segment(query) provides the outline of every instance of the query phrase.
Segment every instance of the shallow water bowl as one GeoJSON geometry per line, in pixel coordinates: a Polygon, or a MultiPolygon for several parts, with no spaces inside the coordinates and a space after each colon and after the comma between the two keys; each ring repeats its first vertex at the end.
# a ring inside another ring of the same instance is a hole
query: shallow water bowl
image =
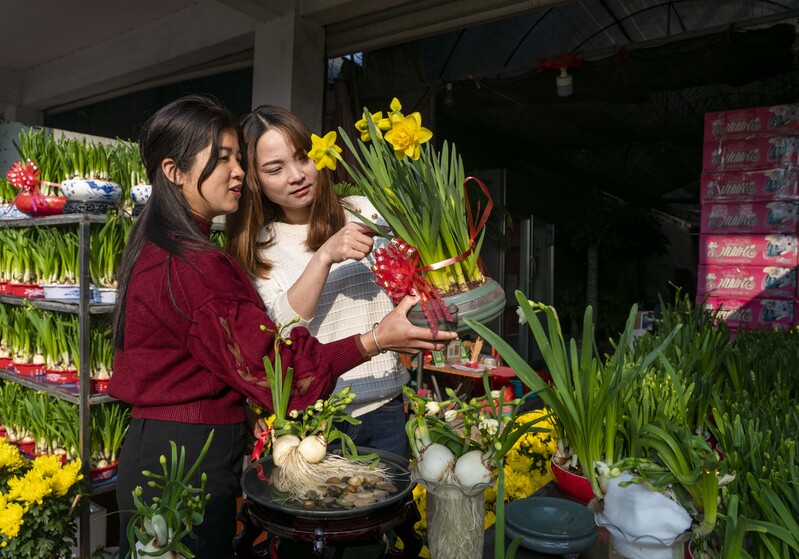
{"type": "Polygon", "coordinates": [[[522,537],[520,546],[537,552],[558,555],[575,556],[589,549],[596,543],[598,536],[593,513],[584,506],[569,499],[546,497],[531,497],[510,502],[505,509],[506,523],[505,530],[507,538],[511,539],[522,537]]]}
{"type": "Polygon", "coordinates": [[[96,304],[115,304],[116,300],[117,290],[114,288],[93,288],[92,291],[93,302],[96,304]]]}
{"type": "Polygon", "coordinates": [[[80,297],[80,285],[75,285],[50,284],[48,285],[43,285],[44,294],[44,298],[48,299],[64,301],[78,301],[80,297]]]}

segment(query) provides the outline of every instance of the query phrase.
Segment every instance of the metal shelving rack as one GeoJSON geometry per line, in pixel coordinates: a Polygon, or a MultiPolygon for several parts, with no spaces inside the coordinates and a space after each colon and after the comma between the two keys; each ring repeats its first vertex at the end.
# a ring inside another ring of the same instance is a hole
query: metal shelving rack
{"type": "MultiPolygon", "coordinates": [[[[79,231],[79,301],[74,303],[4,296],[0,297],[0,302],[15,305],[30,303],[40,308],[60,312],[73,313],[78,315],[80,343],[79,348],[80,364],[78,390],[77,395],[54,386],[50,386],[7,372],[0,372],[0,377],[29,388],[40,390],[79,406],[79,443],[82,466],[82,473],[85,480],[90,480],[91,449],[90,430],[90,405],[114,401],[110,396],[104,395],[90,396],[90,315],[105,314],[112,312],[114,305],[95,305],[90,303],[90,229],[92,224],[105,223],[106,215],[74,214],[25,219],[0,221],[0,227],[23,227],[78,224],[79,231]]],[[[88,498],[82,500],[80,510],[80,542],[79,555],[80,559],[90,559],[90,507],[88,498]]],[[[106,482],[92,487],[91,494],[97,494],[115,489],[115,483],[106,482]]]]}

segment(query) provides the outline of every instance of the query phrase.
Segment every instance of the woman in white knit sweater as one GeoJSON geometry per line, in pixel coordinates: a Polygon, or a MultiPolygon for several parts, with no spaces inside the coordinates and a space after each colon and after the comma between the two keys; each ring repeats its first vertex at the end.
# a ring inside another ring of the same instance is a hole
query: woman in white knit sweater
{"type": "MultiPolygon", "coordinates": [[[[392,301],[376,283],[372,272],[374,240],[370,230],[347,210],[352,210],[376,221],[382,220],[366,198],[357,196],[339,199],[333,189],[331,173],[327,170],[318,171],[307,155],[311,147],[311,132],[301,120],[289,111],[276,106],[261,106],[245,117],[242,122],[247,158],[247,179],[249,194],[256,198],[250,203],[242,202],[243,209],[228,222],[228,249],[242,261],[251,274],[270,315],[276,323],[286,324],[295,318],[322,342],[371,329],[379,345],[380,331],[376,325],[393,307],[392,301]],[[253,228],[260,229],[257,243],[252,240],[253,228]]],[[[382,354],[344,374],[338,381],[336,391],[349,386],[356,397],[348,412],[362,422],[358,425],[339,425],[357,445],[377,448],[404,455],[406,447],[401,386],[409,381],[409,375],[396,354],[391,352],[382,354]]]]}

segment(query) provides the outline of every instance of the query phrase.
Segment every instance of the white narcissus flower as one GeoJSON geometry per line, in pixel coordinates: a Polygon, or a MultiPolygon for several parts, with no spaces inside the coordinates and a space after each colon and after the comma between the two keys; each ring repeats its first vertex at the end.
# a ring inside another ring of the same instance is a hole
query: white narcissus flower
{"type": "Polygon", "coordinates": [[[457,412],[454,410],[449,410],[444,413],[444,418],[446,422],[450,423],[455,420],[457,416],[457,412]]]}
{"type": "Polygon", "coordinates": [[[493,435],[497,433],[499,425],[499,423],[496,419],[490,418],[482,418],[479,423],[479,428],[486,431],[489,435],[493,435]]]}
{"type": "Polygon", "coordinates": [[[291,418],[292,418],[296,419],[298,417],[299,413],[297,410],[291,410],[289,414],[291,418]]]}
{"type": "Polygon", "coordinates": [[[322,411],[323,407],[323,401],[320,399],[319,401],[318,399],[314,405],[314,409],[317,411],[322,411]]]}
{"type": "Polygon", "coordinates": [[[494,400],[498,400],[500,396],[501,392],[500,390],[492,390],[491,393],[491,398],[494,400]]]}
{"type": "Polygon", "coordinates": [[[440,406],[438,402],[434,401],[428,401],[425,405],[426,415],[432,415],[437,414],[440,410],[440,406]]]}

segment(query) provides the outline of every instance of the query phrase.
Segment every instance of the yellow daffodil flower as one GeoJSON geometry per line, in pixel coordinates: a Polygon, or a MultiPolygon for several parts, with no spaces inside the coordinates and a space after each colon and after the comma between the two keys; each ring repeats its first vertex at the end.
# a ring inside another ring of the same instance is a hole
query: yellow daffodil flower
{"type": "MultiPolygon", "coordinates": [[[[374,124],[378,131],[378,136],[381,137],[380,130],[385,131],[391,129],[391,121],[387,118],[383,118],[382,110],[379,112],[370,114],[369,117],[374,124]]],[[[355,123],[355,127],[360,133],[361,141],[366,142],[371,140],[367,118],[367,113],[364,113],[363,118],[355,123]]]]}
{"type": "Polygon", "coordinates": [[[408,116],[394,121],[391,129],[385,134],[385,138],[388,143],[392,145],[396,158],[401,159],[406,156],[414,160],[420,159],[420,145],[432,139],[432,132],[421,125],[421,116],[417,111],[408,116]]]}
{"type": "Polygon", "coordinates": [[[390,105],[391,110],[391,114],[395,115],[399,115],[402,116],[401,110],[402,106],[399,100],[395,97],[394,97],[390,105]]]}
{"type": "Polygon", "coordinates": [[[326,167],[331,170],[335,170],[338,157],[342,150],[336,143],[337,135],[335,131],[330,131],[323,138],[312,133],[312,148],[307,154],[314,162],[317,170],[321,170],[326,167]]]}

